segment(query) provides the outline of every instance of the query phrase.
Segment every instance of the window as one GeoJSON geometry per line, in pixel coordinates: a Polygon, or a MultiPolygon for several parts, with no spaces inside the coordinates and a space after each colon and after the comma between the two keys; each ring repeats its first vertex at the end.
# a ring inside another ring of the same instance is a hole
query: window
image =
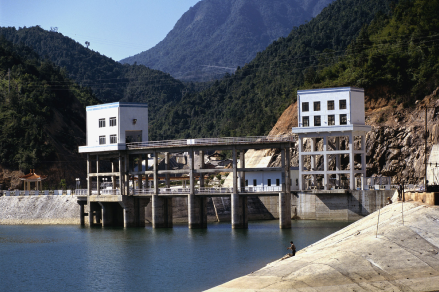
{"type": "Polygon", "coordinates": [[[335,115],[328,115],[328,125],[335,125],[335,115]]]}
{"type": "Polygon", "coordinates": [[[111,117],[109,120],[109,126],[112,127],[116,126],[117,125],[116,122],[116,117],[111,117]]]}
{"type": "Polygon", "coordinates": [[[245,180],[245,185],[247,188],[248,184],[248,180],[245,180]]]}
{"type": "Polygon", "coordinates": [[[346,100],[340,100],[339,103],[339,109],[346,109],[346,100]]]}
{"type": "Polygon", "coordinates": [[[104,136],[99,136],[99,144],[102,145],[106,144],[106,137],[104,136]]]}
{"type": "Polygon", "coordinates": [[[296,186],[298,186],[298,179],[296,179],[296,186]]]}
{"type": "Polygon", "coordinates": [[[330,110],[334,110],[334,100],[328,100],[327,105],[327,109],[330,110]]]}
{"type": "Polygon", "coordinates": [[[303,122],[302,120],[303,127],[309,127],[309,117],[307,116],[305,117],[303,117],[303,122]]]}
{"type": "Polygon", "coordinates": [[[105,127],[105,119],[99,119],[99,128],[105,127]]]}
{"type": "Polygon", "coordinates": [[[321,116],[314,116],[314,126],[321,126],[321,116]]]}
{"type": "Polygon", "coordinates": [[[276,186],[280,186],[280,180],[278,179],[276,179],[276,186]]]}
{"type": "Polygon", "coordinates": [[[271,179],[267,179],[267,186],[271,186],[271,179]]]}
{"type": "Polygon", "coordinates": [[[110,144],[116,144],[117,142],[117,135],[110,135],[110,144]]]}
{"type": "Polygon", "coordinates": [[[320,111],[320,102],[318,101],[316,102],[314,102],[314,111],[320,111]]]}
{"type": "Polygon", "coordinates": [[[257,186],[257,180],[255,179],[253,179],[253,185],[254,187],[257,186]]]}
{"type": "Polygon", "coordinates": [[[303,102],[302,105],[302,112],[308,112],[309,110],[309,103],[307,102],[303,102]]]}
{"type": "Polygon", "coordinates": [[[340,125],[346,125],[347,123],[347,115],[345,114],[340,114],[340,125]]]}

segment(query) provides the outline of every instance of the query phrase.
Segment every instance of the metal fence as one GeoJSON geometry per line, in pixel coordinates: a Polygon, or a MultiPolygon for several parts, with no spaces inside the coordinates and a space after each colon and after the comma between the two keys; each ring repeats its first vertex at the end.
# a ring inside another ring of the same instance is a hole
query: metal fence
{"type": "Polygon", "coordinates": [[[282,136],[261,136],[239,137],[210,138],[186,139],[157,141],[141,142],[127,143],[127,149],[140,149],[151,148],[172,147],[176,147],[193,146],[191,145],[199,146],[222,145],[250,144],[261,144],[275,142],[295,142],[295,136],[287,135],[282,136]]]}
{"type": "Polygon", "coordinates": [[[30,191],[16,190],[8,191],[4,190],[6,191],[0,191],[0,195],[5,196],[30,196],[59,195],[71,195],[75,194],[75,192],[71,190],[52,190],[34,191],[36,190],[30,191]]]}

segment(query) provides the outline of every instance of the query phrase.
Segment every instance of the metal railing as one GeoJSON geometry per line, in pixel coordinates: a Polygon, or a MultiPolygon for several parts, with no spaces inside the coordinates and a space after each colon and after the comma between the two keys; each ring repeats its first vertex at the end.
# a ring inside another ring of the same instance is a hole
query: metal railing
{"type": "MultiPolygon", "coordinates": [[[[282,186],[265,186],[263,187],[250,187],[240,188],[240,193],[252,193],[273,192],[282,192],[282,186]]],[[[216,187],[201,187],[199,188],[195,188],[195,194],[203,193],[204,194],[222,194],[222,193],[226,194],[233,193],[233,188],[216,187]]],[[[172,194],[176,195],[181,194],[190,194],[190,188],[158,188],[159,194],[172,194]]],[[[147,189],[138,189],[130,190],[130,194],[139,195],[149,195],[154,194],[154,189],[145,188],[147,189]]]]}
{"type": "Polygon", "coordinates": [[[29,191],[17,190],[8,191],[4,190],[6,191],[0,191],[0,195],[5,196],[35,196],[56,195],[72,195],[75,193],[71,190],[45,190],[39,191],[33,190],[29,191]]]}
{"type": "Polygon", "coordinates": [[[238,137],[209,138],[187,139],[158,141],[140,142],[126,143],[127,149],[141,149],[150,148],[173,147],[178,147],[191,146],[193,145],[198,146],[221,145],[251,144],[261,144],[275,142],[294,142],[296,137],[289,135],[285,135],[283,136],[260,136],[238,137]]]}

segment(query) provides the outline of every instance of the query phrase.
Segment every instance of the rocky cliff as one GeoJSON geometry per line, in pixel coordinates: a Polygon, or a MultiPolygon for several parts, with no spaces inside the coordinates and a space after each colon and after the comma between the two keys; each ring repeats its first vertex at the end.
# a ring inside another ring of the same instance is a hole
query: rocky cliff
{"type": "MultiPolygon", "coordinates": [[[[422,183],[425,173],[424,167],[425,145],[424,133],[425,129],[425,106],[430,107],[427,111],[427,126],[428,132],[427,155],[429,155],[432,145],[438,143],[439,129],[439,122],[438,111],[433,108],[439,106],[439,87],[430,95],[421,100],[417,101],[415,106],[406,108],[396,98],[390,99],[386,93],[378,94],[374,91],[372,99],[371,94],[366,91],[365,95],[366,117],[366,124],[372,126],[372,130],[366,135],[367,165],[367,176],[383,176],[392,177],[392,183],[403,181],[407,183],[422,183]]],[[[268,135],[283,135],[291,133],[291,127],[297,127],[297,104],[295,103],[287,108],[268,135]]],[[[273,157],[271,166],[280,165],[280,158],[276,150],[272,150],[273,157]]],[[[292,161],[293,166],[298,166],[298,150],[293,148],[292,161]]],[[[433,180],[430,184],[436,183],[433,180]]]]}

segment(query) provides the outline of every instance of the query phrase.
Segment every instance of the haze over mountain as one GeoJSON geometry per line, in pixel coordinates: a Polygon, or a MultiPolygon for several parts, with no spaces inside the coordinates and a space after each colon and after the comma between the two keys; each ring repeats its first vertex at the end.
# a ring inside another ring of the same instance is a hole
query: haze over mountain
{"type": "Polygon", "coordinates": [[[287,36],[293,28],[316,16],[326,6],[334,0],[202,0],[184,14],[165,38],[153,48],[133,56],[123,59],[120,63],[140,64],[169,73],[174,77],[181,80],[203,81],[221,77],[225,73],[233,73],[236,68],[249,62],[255,57],[257,52],[263,51],[268,45],[278,38],[287,36]]]}

